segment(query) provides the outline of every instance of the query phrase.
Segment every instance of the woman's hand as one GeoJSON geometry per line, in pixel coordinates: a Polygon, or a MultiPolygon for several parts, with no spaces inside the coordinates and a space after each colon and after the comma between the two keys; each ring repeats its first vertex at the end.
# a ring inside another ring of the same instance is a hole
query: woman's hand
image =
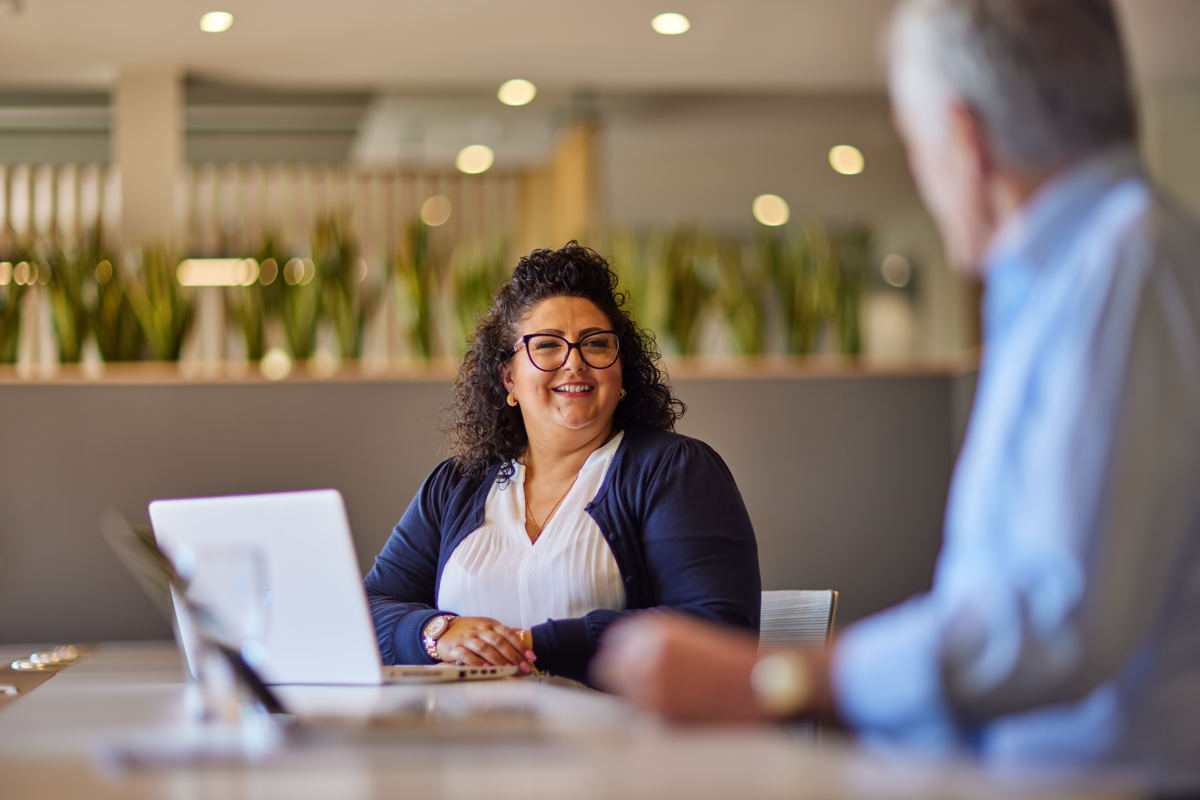
{"type": "Polygon", "coordinates": [[[536,657],[531,650],[522,644],[521,631],[506,626],[491,618],[475,617],[457,617],[450,621],[448,628],[437,641],[437,654],[442,661],[455,661],[472,666],[499,665],[517,665],[525,672],[531,672],[531,663],[536,657]]]}

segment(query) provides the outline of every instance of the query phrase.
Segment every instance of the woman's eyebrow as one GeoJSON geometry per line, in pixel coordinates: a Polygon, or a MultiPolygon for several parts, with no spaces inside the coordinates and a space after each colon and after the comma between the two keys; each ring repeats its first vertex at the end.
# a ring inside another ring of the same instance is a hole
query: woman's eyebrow
{"type": "MultiPolygon", "coordinates": [[[[544,328],[533,332],[528,335],[543,334],[553,334],[565,337],[565,333],[562,329],[548,328],[544,328]]],[[[609,332],[609,329],[595,326],[582,329],[579,334],[581,338],[596,332],[609,332]]]]}

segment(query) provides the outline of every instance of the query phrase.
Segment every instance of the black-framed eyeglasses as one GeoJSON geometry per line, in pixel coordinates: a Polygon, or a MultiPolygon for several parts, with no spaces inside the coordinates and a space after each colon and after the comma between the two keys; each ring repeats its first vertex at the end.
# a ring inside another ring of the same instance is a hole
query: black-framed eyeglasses
{"type": "Polygon", "coordinates": [[[617,360],[619,353],[619,339],[616,331],[598,331],[586,335],[576,342],[571,342],[564,337],[554,334],[527,334],[521,337],[521,341],[514,349],[514,353],[524,348],[533,367],[542,371],[551,372],[559,369],[567,362],[572,348],[578,349],[582,359],[588,365],[596,369],[605,369],[611,367],[617,360]]]}

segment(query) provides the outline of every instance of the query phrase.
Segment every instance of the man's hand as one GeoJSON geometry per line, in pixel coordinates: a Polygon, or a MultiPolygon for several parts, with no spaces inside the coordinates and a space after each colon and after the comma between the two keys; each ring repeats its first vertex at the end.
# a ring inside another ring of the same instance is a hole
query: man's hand
{"type": "Polygon", "coordinates": [[[611,626],[605,634],[591,668],[592,677],[599,685],[628,698],[638,705],[677,720],[761,720],[766,718],[751,687],[750,677],[758,656],[757,641],[752,635],[669,612],[649,612],[634,615],[611,626]]]}

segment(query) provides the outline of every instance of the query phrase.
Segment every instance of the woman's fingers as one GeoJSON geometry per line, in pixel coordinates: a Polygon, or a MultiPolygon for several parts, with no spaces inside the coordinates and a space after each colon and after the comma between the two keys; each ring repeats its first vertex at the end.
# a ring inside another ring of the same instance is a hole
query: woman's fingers
{"type": "Polygon", "coordinates": [[[465,644],[460,644],[450,649],[448,654],[454,662],[470,666],[486,666],[487,662],[474,652],[468,648],[465,644]]]}
{"type": "Polygon", "coordinates": [[[496,648],[479,635],[466,641],[467,645],[474,653],[488,664],[493,665],[506,665],[512,663],[519,663],[511,661],[496,648]]]}
{"type": "Polygon", "coordinates": [[[495,665],[520,665],[529,661],[524,652],[518,631],[489,618],[468,618],[460,617],[455,619],[439,642],[439,655],[448,660],[454,660],[472,666],[495,665]]]}
{"type": "Polygon", "coordinates": [[[499,628],[484,632],[479,635],[504,661],[492,663],[519,664],[527,660],[522,651],[519,636],[511,629],[499,625],[499,628]]]}
{"type": "Polygon", "coordinates": [[[497,624],[493,627],[484,627],[475,632],[475,636],[467,641],[468,646],[478,655],[489,663],[495,665],[518,665],[526,661],[519,648],[514,646],[508,634],[509,629],[497,624]]]}

